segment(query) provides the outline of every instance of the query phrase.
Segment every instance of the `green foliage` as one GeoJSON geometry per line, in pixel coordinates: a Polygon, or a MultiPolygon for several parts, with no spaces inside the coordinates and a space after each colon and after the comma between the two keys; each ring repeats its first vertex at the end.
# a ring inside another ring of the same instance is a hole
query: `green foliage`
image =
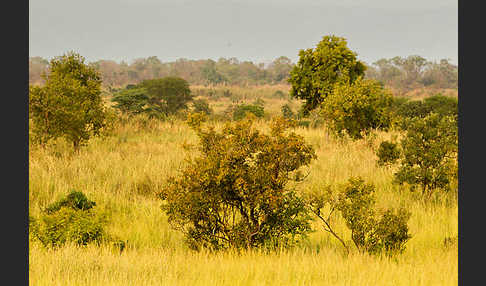
{"type": "Polygon", "coordinates": [[[420,186],[423,193],[430,195],[435,189],[447,189],[452,179],[457,178],[458,131],[456,117],[452,116],[441,116],[436,113],[432,113],[423,118],[417,118],[407,119],[405,123],[407,127],[406,135],[401,141],[402,156],[399,169],[395,174],[395,181],[400,184],[407,183],[413,187],[420,186]]]}
{"type": "Polygon", "coordinates": [[[392,142],[387,141],[383,141],[380,145],[377,152],[377,155],[379,159],[377,163],[378,163],[378,165],[382,166],[395,163],[400,157],[400,150],[397,144],[392,142]]]}
{"type": "Polygon", "coordinates": [[[347,80],[335,85],[333,92],[329,94],[322,102],[322,114],[330,123],[330,127],[339,135],[346,133],[353,139],[357,139],[361,138],[372,129],[380,128],[385,130],[390,126],[391,120],[391,116],[389,109],[392,103],[392,96],[388,91],[383,89],[379,83],[373,80],[367,80],[360,77],[350,84],[347,80]]]}
{"type": "Polygon", "coordinates": [[[41,87],[29,86],[29,117],[33,122],[32,131],[35,141],[44,144],[50,140],[60,137],[64,137],[71,142],[76,150],[92,136],[99,135],[105,126],[106,113],[101,96],[101,79],[99,73],[92,67],[84,64],[84,58],[75,53],[69,53],[60,57],[53,58],[50,62],[50,71],[48,75],[44,75],[45,85],[41,87]]]}
{"type": "Polygon", "coordinates": [[[281,109],[283,117],[287,119],[292,119],[296,116],[295,115],[291,108],[289,104],[284,104],[281,109]]]}
{"type": "Polygon", "coordinates": [[[398,107],[395,114],[403,118],[412,118],[419,117],[423,118],[429,114],[431,110],[423,103],[423,101],[417,100],[415,100],[411,101],[405,102],[398,107]]]}
{"type": "Polygon", "coordinates": [[[166,200],[163,206],[172,227],[183,232],[190,246],[195,249],[203,247],[215,250],[221,249],[288,246],[306,234],[310,230],[309,219],[304,203],[287,184],[296,179],[291,175],[301,167],[308,165],[315,156],[312,146],[306,144],[301,136],[286,131],[290,123],[280,118],[273,121],[270,135],[263,134],[254,128],[250,118],[232,123],[227,123],[219,133],[212,127],[203,126],[204,118],[202,114],[191,114],[188,120],[189,125],[195,130],[200,140],[200,156],[190,160],[179,177],[171,177],[160,196],[166,200]]]}
{"type": "Polygon", "coordinates": [[[391,209],[384,212],[374,229],[373,235],[375,240],[369,251],[373,253],[378,253],[383,252],[388,255],[392,255],[403,252],[405,249],[405,243],[412,237],[408,232],[408,227],[407,223],[410,218],[411,213],[402,208],[396,210],[391,209]]]}
{"type": "Polygon", "coordinates": [[[458,102],[457,98],[445,96],[438,94],[433,96],[428,97],[423,100],[406,101],[404,100],[395,100],[392,111],[394,114],[395,120],[401,129],[406,130],[407,128],[407,121],[403,119],[418,118],[424,118],[433,112],[438,114],[441,116],[458,116],[458,102]]]}
{"type": "Polygon", "coordinates": [[[371,184],[365,184],[364,180],[359,178],[350,178],[341,191],[337,192],[333,192],[330,186],[319,192],[315,191],[306,194],[305,199],[310,211],[320,219],[324,224],[324,230],[332,234],[335,238],[337,238],[349,253],[349,248],[344,240],[333,228],[331,221],[331,216],[335,211],[339,211],[344,219],[347,227],[351,230],[351,239],[358,250],[362,252],[367,252],[371,254],[378,254],[383,253],[390,256],[400,253],[405,249],[405,244],[411,237],[408,231],[408,227],[407,223],[411,214],[403,208],[385,210],[381,216],[378,215],[375,207],[375,187],[371,184]]]}
{"type": "Polygon", "coordinates": [[[233,112],[233,119],[235,120],[239,120],[244,119],[247,113],[251,113],[257,117],[262,118],[264,115],[264,107],[259,105],[247,104],[240,104],[242,105],[237,105],[233,112]]]}
{"type": "Polygon", "coordinates": [[[151,109],[152,112],[159,112],[167,115],[172,114],[176,114],[179,110],[188,108],[187,103],[192,101],[192,97],[188,82],[181,78],[177,77],[166,77],[157,79],[145,80],[140,83],[139,86],[144,88],[146,91],[151,109]]]}
{"type": "Polygon", "coordinates": [[[374,215],[375,215],[373,207],[375,203],[374,190],[374,186],[371,184],[365,184],[363,180],[359,179],[350,178],[342,194],[342,197],[338,203],[338,207],[345,221],[347,226],[351,231],[351,238],[355,245],[360,250],[367,250],[371,248],[374,242],[372,237],[373,227],[376,223],[374,215]]]}
{"type": "Polygon", "coordinates": [[[45,247],[58,247],[68,242],[72,242],[81,245],[86,245],[90,243],[100,243],[106,236],[104,229],[106,222],[105,216],[96,213],[92,211],[92,207],[95,206],[95,202],[88,200],[83,193],[74,191],[66,197],[52,204],[42,212],[40,218],[31,217],[29,221],[29,232],[42,243],[45,247]]]}
{"type": "Polygon", "coordinates": [[[433,112],[437,113],[442,116],[457,116],[458,112],[458,99],[454,97],[444,96],[439,94],[432,96],[428,97],[423,100],[424,105],[429,109],[429,113],[433,112]]]}
{"type": "Polygon", "coordinates": [[[96,205],[96,203],[90,200],[81,192],[74,190],[68,194],[67,197],[60,200],[48,206],[45,210],[46,213],[50,214],[55,212],[59,210],[63,207],[70,208],[74,210],[86,210],[90,209],[96,205]]]}
{"type": "Polygon", "coordinates": [[[305,100],[304,109],[306,114],[310,111],[318,107],[323,100],[329,95],[333,93],[335,84],[346,78],[351,84],[359,77],[364,75],[366,67],[363,63],[357,60],[356,54],[347,47],[347,42],[344,38],[333,36],[324,36],[315,49],[300,50],[298,63],[292,68],[288,82],[292,85],[289,94],[294,97],[305,100]]]}
{"type": "Polygon", "coordinates": [[[111,100],[116,103],[113,107],[120,110],[123,113],[130,115],[134,115],[144,113],[148,111],[149,98],[145,89],[143,88],[130,87],[126,89],[121,91],[116,94],[111,100]]]}
{"type": "Polygon", "coordinates": [[[376,188],[371,184],[365,184],[361,178],[350,178],[347,183],[337,206],[346,222],[346,224],[351,231],[351,238],[358,250],[368,252],[374,254],[383,252],[388,255],[391,255],[402,252],[405,248],[406,241],[411,237],[408,233],[408,229],[407,222],[411,214],[402,208],[395,210],[392,209],[386,210],[382,216],[378,218],[374,209],[375,201],[374,193],[376,188]]]}
{"type": "Polygon", "coordinates": [[[193,103],[194,112],[198,113],[202,113],[201,112],[207,115],[209,115],[213,113],[212,109],[211,109],[207,100],[203,99],[196,99],[198,100],[194,100],[193,103]]]}

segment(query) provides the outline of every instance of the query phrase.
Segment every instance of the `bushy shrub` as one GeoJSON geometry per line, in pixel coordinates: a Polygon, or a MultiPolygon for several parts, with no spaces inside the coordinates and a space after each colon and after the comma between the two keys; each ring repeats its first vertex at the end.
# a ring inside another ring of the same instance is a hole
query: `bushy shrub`
{"type": "Polygon", "coordinates": [[[376,190],[372,184],[365,184],[361,178],[350,178],[338,203],[338,208],[341,212],[346,224],[351,231],[351,238],[358,250],[373,253],[384,253],[391,255],[402,252],[405,248],[406,241],[411,237],[408,233],[408,229],[407,222],[411,214],[403,208],[397,210],[389,209],[378,219],[374,208],[375,202],[374,191],[376,190]]]}
{"type": "Polygon", "coordinates": [[[458,111],[458,102],[457,98],[445,96],[439,94],[420,100],[406,101],[394,99],[394,106],[392,111],[394,115],[395,121],[402,130],[407,130],[407,124],[406,120],[416,118],[424,118],[433,113],[435,113],[442,117],[447,116],[457,117],[458,111]]]}
{"type": "Polygon", "coordinates": [[[408,101],[403,103],[397,108],[396,113],[397,116],[405,118],[413,118],[418,117],[423,118],[430,113],[430,109],[420,100],[411,100],[413,101],[408,101]]]}
{"type": "Polygon", "coordinates": [[[442,116],[457,116],[458,112],[458,99],[454,97],[446,96],[440,95],[442,94],[438,94],[433,96],[428,97],[423,100],[425,106],[429,109],[429,113],[433,112],[437,113],[442,116]]]}
{"type": "Polygon", "coordinates": [[[149,98],[144,88],[138,88],[134,87],[128,88],[120,91],[114,95],[111,101],[116,104],[112,106],[119,110],[124,114],[133,115],[144,113],[146,113],[149,106],[149,98]]]}
{"type": "Polygon", "coordinates": [[[264,115],[264,107],[258,105],[254,105],[242,104],[241,105],[237,105],[233,112],[233,119],[235,120],[239,120],[244,119],[247,113],[251,113],[257,117],[262,118],[264,115]]]}
{"type": "Polygon", "coordinates": [[[70,208],[74,210],[89,210],[97,204],[93,201],[91,201],[81,192],[74,190],[68,194],[66,198],[63,198],[56,202],[48,206],[45,210],[46,213],[50,214],[55,212],[59,210],[63,207],[70,208]]]}
{"type": "Polygon", "coordinates": [[[258,97],[253,103],[253,105],[260,106],[264,107],[265,103],[265,101],[260,97],[258,97]]]}
{"type": "Polygon", "coordinates": [[[397,144],[392,142],[387,141],[383,141],[380,145],[377,152],[378,160],[378,165],[382,166],[395,163],[399,158],[400,156],[400,150],[397,144]]]}
{"type": "Polygon", "coordinates": [[[198,113],[202,113],[201,112],[207,115],[209,115],[213,113],[212,109],[211,109],[207,100],[203,99],[196,99],[198,100],[194,100],[193,103],[194,112],[198,113]]]}
{"type": "Polygon", "coordinates": [[[86,245],[89,243],[100,243],[106,236],[104,229],[106,222],[106,217],[97,213],[92,211],[93,206],[95,206],[95,202],[88,200],[83,193],[74,191],[66,197],[50,205],[44,210],[39,218],[31,217],[29,223],[29,232],[42,243],[45,247],[58,247],[68,242],[72,242],[81,245],[86,245]]]}
{"type": "Polygon", "coordinates": [[[193,97],[187,81],[179,77],[166,77],[162,78],[145,80],[138,85],[142,88],[144,88],[149,99],[149,104],[151,108],[151,111],[156,111],[162,113],[167,116],[175,114],[181,110],[188,108],[187,104],[194,99],[193,97]]]}
{"type": "Polygon", "coordinates": [[[195,249],[203,247],[215,250],[230,248],[244,248],[288,246],[297,239],[304,237],[310,229],[309,217],[304,203],[288,185],[287,183],[296,179],[291,175],[301,167],[309,164],[315,156],[312,146],[306,144],[301,136],[286,131],[290,124],[282,119],[273,121],[270,135],[262,134],[252,126],[252,119],[248,117],[244,120],[226,124],[220,133],[212,127],[203,127],[201,114],[194,114],[189,116],[189,123],[200,139],[200,156],[191,160],[179,177],[171,177],[160,196],[165,200],[163,207],[172,227],[183,232],[190,246],[195,249]]]}
{"type": "Polygon", "coordinates": [[[411,215],[411,213],[402,208],[397,210],[391,209],[385,211],[374,228],[374,240],[369,250],[372,253],[379,253],[383,252],[389,256],[400,253],[405,250],[405,243],[412,237],[408,232],[408,227],[407,223],[411,215]]]}
{"type": "Polygon", "coordinates": [[[351,230],[351,239],[358,250],[362,252],[367,252],[371,254],[378,254],[383,253],[390,256],[401,253],[405,248],[405,244],[411,237],[408,231],[408,227],[407,223],[411,214],[406,210],[402,208],[396,209],[387,209],[380,217],[375,207],[375,187],[371,184],[365,184],[364,180],[360,178],[350,178],[341,191],[337,193],[333,192],[330,187],[321,192],[308,193],[306,197],[306,201],[311,212],[315,214],[324,224],[324,229],[329,232],[342,243],[346,250],[350,251],[344,239],[333,229],[331,222],[331,216],[335,211],[339,211],[344,219],[347,227],[351,230]]]}
{"type": "Polygon", "coordinates": [[[380,128],[386,130],[390,126],[391,120],[391,116],[389,109],[392,103],[391,95],[387,90],[383,89],[379,83],[373,80],[368,80],[360,77],[352,83],[346,81],[336,84],[333,90],[322,102],[321,107],[322,113],[329,122],[332,130],[338,135],[348,134],[352,139],[360,139],[372,129],[380,128]]]}

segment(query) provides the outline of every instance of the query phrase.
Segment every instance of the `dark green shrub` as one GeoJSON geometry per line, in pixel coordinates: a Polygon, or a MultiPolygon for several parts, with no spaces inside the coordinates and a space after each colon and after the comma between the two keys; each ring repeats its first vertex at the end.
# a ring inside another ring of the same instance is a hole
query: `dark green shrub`
{"type": "Polygon", "coordinates": [[[60,208],[65,207],[70,208],[74,210],[86,210],[90,209],[96,205],[95,201],[91,201],[81,192],[73,190],[67,196],[67,197],[60,200],[48,206],[44,211],[49,214],[58,211],[60,208]]]}
{"type": "Polygon", "coordinates": [[[31,227],[34,236],[41,241],[44,246],[49,247],[57,247],[69,242],[73,242],[79,245],[86,245],[93,242],[100,243],[105,235],[103,227],[105,223],[105,218],[89,211],[75,210],[68,208],[62,208],[53,213],[41,215],[40,219],[34,221],[35,226],[31,227]]]}
{"type": "Polygon", "coordinates": [[[234,111],[233,112],[233,119],[236,120],[240,120],[246,117],[246,113],[251,113],[257,117],[262,118],[264,115],[264,107],[256,105],[252,105],[242,104],[241,105],[237,105],[234,111]]]}
{"type": "Polygon", "coordinates": [[[181,110],[188,108],[187,104],[194,99],[193,98],[187,81],[179,77],[165,77],[163,78],[145,80],[140,83],[139,86],[145,89],[148,97],[151,109],[149,110],[162,113],[165,115],[171,115],[175,114],[181,110]]]}
{"type": "Polygon", "coordinates": [[[191,160],[180,176],[170,178],[161,195],[165,202],[163,208],[168,216],[168,220],[172,227],[183,232],[190,246],[195,249],[203,247],[215,250],[230,248],[246,248],[287,246],[299,238],[304,237],[310,229],[309,218],[304,203],[287,184],[294,179],[292,175],[302,166],[308,165],[315,156],[312,146],[306,144],[301,136],[286,131],[290,124],[282,119],[274,120],[270,135],[263,134],[253,127],[250,119],[229,123],[218,133],[213,127],[202,128],[202,114],[192,114],[189,118],[189,123],[200,138],[200,156],[191,160]]]}
{"type": "Polygon", "coordinates": [[[144,88],[133,88],[127,89],[121,91],[114,95],[114,97],[110,100],[115,103],[114,108],[119,109],[122,113],[130,115],[134,115],[143,113],[147,113],[149,105],[149,98],[144,88]]]}
{"type": "Polygon", "coordinates": [[[412,100],[414,101],[409,101],[402,104],[398,107],[396,111],[396,115],[406,118],[413,118],[418,117],[423,118],[429,114],[430,113],[430,109],[425,105],[423,101],[419,100],[412,100]]]}
{"type": "Polygon", "coordinates": [[[377,155],[379,159],[377,163],[378,163],[378,165],[382,166],[395,163],[399,158],[400,156],[400,151],[397,144],[392,142],[384,141],[380,143],[380,145],[377,152],[377,155]]]}
{"type": "Polygon", "coordinates": [[[440,95],[442,94],[438,94],[433,96],[428,97],[423,100],[424,103],[430,111],[428,112],[434,112],[439,114],[442,116],[457,116],[458,112],[458,102],[457,98],[446,96],[440,95]]]}
{"type": "Polygon", "coordinates": [[[402,208],[395,210],[387,210],[381,217],[374,229],[374,238],[376,241],[371,246],[369,250],[372,253],[379,253],[383,252],[388,255],[392,255],[402,253],[405,249],[405,243],[412,237],[408,232],[408,228],[407,223],[411,215],[409,212],[402,208]]]}
{"type": "Polygon", "coordinates": [[[194,112],[198,113],[202,113],[201,112],[207,115],[209,115],[213,113],[212,109],[211,109],[207,100],[203,99],[196,99],[198,100],[194,100],[193,103],[194,112]]]}
{"type": "Polygon", "coordinates": [[[424,118],[432,113],[435,113],[442,117],[447,116],[457,117],[458,113],[458,102],[457,98],[445,96],[439,94],[432,96],[428,97],[422,100],[417,100],[404,102],[399,104],[395,104],[393,111],[395,119],[399,127],[403,130],[407,130],[407,119],[420,118],[424,118]]]}
{"type": "Polygon", "coordinates": [[[105,216],[95,213],[92,210],[96,203],[89,200],[80,192],[73,191],[66,197],[54,203],[44,210],[38,219],[31,217],[29,221],[29,233],[40,241],[45,247],[58,247],[68,242],[72,242],[81,245],[86,245],[89,243],[99,243],[107,237],[104,228],[106,221],[105,216]]]}

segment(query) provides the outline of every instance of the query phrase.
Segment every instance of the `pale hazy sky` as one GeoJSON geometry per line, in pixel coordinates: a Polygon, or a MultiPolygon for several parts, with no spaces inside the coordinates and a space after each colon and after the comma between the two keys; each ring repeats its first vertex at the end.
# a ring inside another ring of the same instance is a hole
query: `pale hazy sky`
{"type": "Polygon", "coordinates": [[[368,63],[384,58],[399,56],[419,55],[431,60],[447,58],[456,65],[458,61],[458,0],[411,0],[405,1],[383,0],[354,1],[348,0],[335,1],[327,0],[316,1],[306,0],[206,0],[184,0],[180,1],[158,0],[86,0],[82,1],[66,0],[29,0],[29,55],[43,57],[49,59],[71,50],[78,52],[90,62],[102,59],[131,62],[134,58],[156,56],[163,62],[172,61],[179,58],[194,59],[213,59],[235,57],[240,60],[249,60],[256,63],[269,62],[280,56],[286,56],[296,63],[300,49],[313,48],[326,35],[332,34],[346,38],[350,48],[358,54],[358,58],[368,63]]]}

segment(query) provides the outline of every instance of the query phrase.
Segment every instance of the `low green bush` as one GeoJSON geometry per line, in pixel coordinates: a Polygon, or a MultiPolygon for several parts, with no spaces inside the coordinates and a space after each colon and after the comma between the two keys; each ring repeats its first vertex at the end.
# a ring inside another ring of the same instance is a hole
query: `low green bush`
{"type": "Polygon", "coordinates": [[[246,113],[251,113],[255,115],[256,117],[260,118],[264,117],[264,107],[258,105],[254,105],[242,104],[241,105],[237,105],[233,112],[233,119],[236,120],[240,120],[246,117],[246,113]]]}
{"type": "Polygon", "coordinates": [[[345,221],[346,225],[351,232],[351,238],[358,251],[373,254],[384,254],[388,256],[392,256],[400,253],[405,250],[405,243],[412,237],[409,233],[407,222],[412,214],[403,208],[395,209],[385,209],[380,216],[375,206],[375,189],[374,185],[365,183],[364,180],[359,178],[350,178],[339,193],[333,192],[330,187],[321,192],[308,193],[306,197],[306,201],[310,211],[316,215],[324,224],[324,229],[340,241],[349,253],[349,247],[345,241],[333,228],[331,221],[331,216],[335,210],[340,212],[345,221]]]}
{"type": "Polygon", "coordinates": [[[72,191],[68,196],[48,206],[42,213],[39,218],[29,217],[29,230],[33,237],[38,239],[45,247],[58,247],[63,245],[68,242],[72,242],[81,245],[86,245],[90,243],[100,243],[107,237],[103,227],[107,221],[105,216],[97,213],[92,210],[95,205],[95,202],[88,200],[82,192],[72,191]]]}
{"type": "Polygon", "coordinates": [[[400,151],[397,144],[392,142],[387,141],[383,141],[380,145],[377,152],[377,157],[378,155],[379,160],[377,161],[378,165],[382,166],[392,164],[396,162],[399,159],[400,155],[400,151]]]}

